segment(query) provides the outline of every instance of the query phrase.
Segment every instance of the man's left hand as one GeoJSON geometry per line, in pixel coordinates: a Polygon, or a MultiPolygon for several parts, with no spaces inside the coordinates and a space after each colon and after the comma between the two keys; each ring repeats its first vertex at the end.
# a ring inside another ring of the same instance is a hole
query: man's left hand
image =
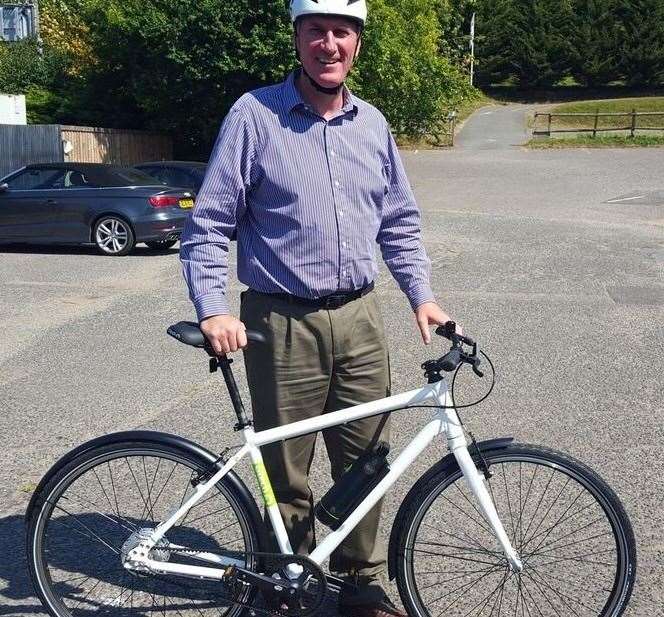
{"type": "MultiPolygon", "coordinates": [[[[429,328],[430,325],[442,325],[451,320],[448,314],[444,312],[436,302],[427,302],[417,307],[415,311],[416,320],[424,343],[428,345],[431,341],[431,334],[429,328]]],[[[462,328],[457,324],[456,330],[458,334],[462,334],[462,328]]]]}

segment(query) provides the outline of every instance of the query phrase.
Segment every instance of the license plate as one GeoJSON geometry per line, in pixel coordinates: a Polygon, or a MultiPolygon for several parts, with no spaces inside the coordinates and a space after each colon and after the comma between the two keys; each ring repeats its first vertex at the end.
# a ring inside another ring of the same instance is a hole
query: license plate
{"type": "Polygon", "coordinates": [[[179,200],[179,207],[185,209],[193,208],[194,204],[194,200],[192,199],[183,199],[179,200]]]}

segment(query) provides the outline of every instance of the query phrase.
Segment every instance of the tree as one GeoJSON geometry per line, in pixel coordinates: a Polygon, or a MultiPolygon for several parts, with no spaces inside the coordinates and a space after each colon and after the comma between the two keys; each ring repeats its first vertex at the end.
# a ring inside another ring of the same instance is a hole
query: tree
{"type": "Polygon", "coordinates": [[[513,25],[514,13],[513,0],[481,0],[478,5],[476,29],[476,79],[478,84],[487,85],[503,82],[513,76],[514,70],[511,55],[514,42],[510,38],[515,34],[513,25]]]}
{"type": "Polygon", "coordinates": [[[579,83],[590,86],[603,85],[620,78],[618,53],[621,30],[618,14],[618,0],[572,0],[572,19],[569,30],[569,41],[570,69],[572,74],[579,83]]]}
{"type": "Polygon", "coordinates": [[[129,126],[165,131],[173,134],[181,155],[203,157],[207,155],[221,120],[231,105],[242,93],[256,86],[282,79],[293,61],[290,24],[282,0],[265,0],[258,2],[247,0],[179,0],[175,2],[164,0],[90,0],[85,19],[90,29],[92,48],[101,61],[87,76],[88,99],[94,103],[94,115],[108,125],[109,117],[115,126],[129,126]]]}
{"type": "Polygon", "coordinates": [[[436,5],[436,12],[441,30],[439,48],[442,55],[459,66],[466,67],[469,63],[470,24],[472,13],[476,10],[477,0],[437,0],[436,5]]]}
{"type": "Polygon", "coordinates": [[[67,57],[70,61],[68,69],[73,74],[78,74],[87,66],[97,61],[93,53],[89,42],[90,38],[89,27],[84,23],[83,16],[86,4],[84,0],[40,0],[40,35],[45,45],[67,57]]]}
{"type": "Polygon", "coordinates": [[[619,60],[619,67],[627,83],[633,86],[656,86],[664,83],[664,3],[660,0],[621,0],[617,11],[622,28],[619,38],[619,46],[616,54],[619,60]]]}
{"type": "Polygon", "coordinates": [[[523,87],[550,87],[569,73],[569,25],[571,21],[571,7],[568,0],[512,0],[512,22],[508,28],[510,42],[509,51],[512,70],[519,84],[523,87]]]}
{"type": "Polygon", "coordinates": [[[30,37],[25,39],[9,43],[0,43],[0,92],[10,94],[29,94],[32,90],[46,89],[62,79],[68,65],[67,58],[61,54],[47,47],[42,47],[36,37],[30,37]]]}
{"type": "Polygon", "coordinates": [[[455,108],[464,100],[476,96],[476,91],[470,87],[467,77],[439,52],[441,31],[436,18],[436,0],[372,0],[370,7],[370,17],[364,37],[363,48],[357,68],[351,80],[351,84],[357,94],[377,106],[385,115],[396,132],[412,137],[420,137],[425,134],[437,132],[437,126],[447,111],[455,108]]]}

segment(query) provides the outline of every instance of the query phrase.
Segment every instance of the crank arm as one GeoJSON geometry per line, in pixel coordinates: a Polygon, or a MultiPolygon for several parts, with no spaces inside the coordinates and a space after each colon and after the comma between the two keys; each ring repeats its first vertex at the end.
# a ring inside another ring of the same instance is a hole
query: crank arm
{"type": "Polygon", "coordinates": [[[281,594],[292,595],[296,593],[296,588],[287,583],[283,584],[274,578],[260,574],[241,568],[231,566],[227,570],[224,579],[236,580],[245,584],[254,586],[262,590],[274,593],[281,594]]]}

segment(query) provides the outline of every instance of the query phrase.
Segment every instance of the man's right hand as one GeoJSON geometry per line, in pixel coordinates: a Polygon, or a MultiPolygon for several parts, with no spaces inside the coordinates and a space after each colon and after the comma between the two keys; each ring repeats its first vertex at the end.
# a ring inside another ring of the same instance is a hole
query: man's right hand
{"type": "Polygon", "coordinates": [[[245,331],[245,325],[238,319],[231,315],[217,315],[206,318],[200,322],[200,329],[206,337],[217,355],[226,354],[230,352],[235,352],[247,346],[247,339],[245,331]]]}

